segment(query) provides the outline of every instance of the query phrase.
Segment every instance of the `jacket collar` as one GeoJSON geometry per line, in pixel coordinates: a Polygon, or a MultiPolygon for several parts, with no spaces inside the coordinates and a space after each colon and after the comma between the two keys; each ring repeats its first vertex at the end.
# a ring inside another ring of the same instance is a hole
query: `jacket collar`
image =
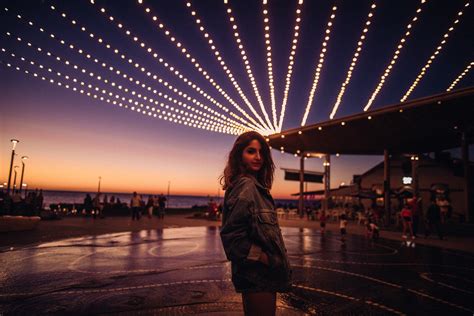
{"type": "Polygon", "coordinates": [[[265,191],[269,191],[268,188],[267,188],[260,183],[254,175],[250,174],[247,174],[244,176],[250,179],[254,182],[257,187],[258,188],[265,191]]]}

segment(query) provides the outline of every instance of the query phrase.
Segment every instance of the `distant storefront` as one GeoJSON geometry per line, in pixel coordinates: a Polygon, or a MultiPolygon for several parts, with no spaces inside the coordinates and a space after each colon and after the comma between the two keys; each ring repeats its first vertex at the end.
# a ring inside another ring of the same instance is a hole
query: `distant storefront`
{"type": "MultiPolygon", "coordinates": [[[[448,209],[455,216],[465,217],[466,213],[466,207],[463,193],[464,189],[463,166],[461,160],[451,158],[448,152],[432,156],[419,156],[417,173],[418,177],[419,195],[422,199],[421,204],[423,211],[425,212],[431,199],[435,200],[442,209],[448,209]]],[[[390,166],[390,182],[392,206],[395,210],[401,208],[400,204],[404,197],[409,197],[413,195],[414,189],[414,180],[412,176],[412,165],[410,157],[400,156],[391,157],[390,166]]],[[[367,208],[374,202],[379,205],[384,205],[383,192],[384,166],[383,161],[363,174],[354,176],[352,190],[360,195],[367,195],[373,193],[371,198],[362,198],[361,201],[367,208]]],[[[470,163],[470,175],[471,182],[474,178],[474,163],[470,163]]]]}
{"type": "MultiPolygon", "coordinates": [[[[431,200],[435,200],[443,212],[449,212],[454,218],[464,218],[466,214],[464,191],[463,164],[459,159],[454,159],[447,153],[440,153],[436,157],[424,156],[419,156],[417,173],[418,177],[419,197],[421,197],[421,208],[425,213],[431,200]]],[[[382,162],[360,175],[354,175],[351,185],[346,185],[330,190],[331,206],[359,203],[362,203],[366,210],[377,206],[383,209],[384,203],[383,185],[384,173],[384,163],[382,162]]],[[[412,173],[412,163],[409,156],[392,156],[390,162],[390,171],[391,205],[393,211],[399,211],[404,200],[413,196],[414,192],[414,181],[412,173]]],[[[307,201],[322,199],[324,195],[323,189],[304,193],[307,201]]],[[[470,163],[470,181],[474,184],[474,163],[470,163]]],[[[470,195],[474,196],[474,190],[470,195]]]]}

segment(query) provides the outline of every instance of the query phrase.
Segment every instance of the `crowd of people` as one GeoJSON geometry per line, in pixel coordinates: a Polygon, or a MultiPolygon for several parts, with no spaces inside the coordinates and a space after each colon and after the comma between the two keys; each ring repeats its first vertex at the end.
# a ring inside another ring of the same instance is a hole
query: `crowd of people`
{"type": "Polygon", "coordinates": [[[28,216],[39,215],[39,214],[43,208],[44,198],[42,189],[36,189],[33,191],[25,192],[24,197],[19,190],[13,190],[10,194],[6,191],[0,191],[0,211],[2,215],[19,215],[28,216]]]}
{"type": "Polygon", "coordinates": [[[167,198],[162,194],[159,196],[154,195],[149,195],[147,202],[145,203],[141,196],[137,192],[133,192],[133,195],[131,199],[130,204],[132,216],[132,220],[140,220],[141,215],[146,213],[150,220],[155,212],[159,219],[164,219],[167,198]]]}
{"type": "MultiPolygon", "coordinates": [[[[419,226],[421,216],[420,203],[420,198],[414,197],[406,201],[400,213],[403,225],[403,231],[402,238],[404,242],[411,240],[415,240],[418,236],[419,226]]],[[[426,213],[424,232],[425,238],[428,238],[433,232],[435,230],[440,240],[444,240],[444,235],[442,227],[445,221],[445,217],[440,207],[436,201],[432,199],[426,213]]]]}
{"type": "MultiPolygon", "coordinates": [[[[141,195],[134,191],[130,201],[129,208],[132,220],[139,220],[145,213],[150,220],[155,213],[160,219],[164,219],[167,198],[162,193],[160,196],[154,195],[149,195],[147,202],[145,203],[141,195]]],[[[93,219],[102,218],[111,211],[118,208],[128,208],[126,203],[123,203],[119,198],[112,195],[109,200],[107,194],[97,193],[93,199],[90,194],[87,194],[84,200],[82,214],[85,215],[91,215],[93,219]]]]}
{"type": "MultiPolygon", "coordinates": [[[[421,227],[426,239],[435,233],[440,240],[445,239],[445,233],[443,227],[449,216],[449,211],[447,207],[443,207],[438,200],[432,199],[428,207],[424,216],[421,207],[421,198],[414,196],[403,198],[400,203],[401,207],[394,206],[392,212],[396,218],[396,225],[401,225],[402,233],[402,241],[410,246],[414,247],[414,241],[418,236],[421,227]]],[[[305,206],[306,219],[309,221],[319,220],[320,224],[321,236],[325,235],[326,224],[329,220],[338,221],[341,234],[341,239],[344,244],[347,227],[348,220],[357,220],[366,227],[366,235],[369,239],[376,240],[380,237],[380,225],[386,221],[384,208],[378,205],[374,202],[366,209],[363,203],[333,203],[328,211],[323,210],[320,205],[305,206]]],[[[285,205],[280,205],[278,209],[282,209],[282,218],[289,219],[290,206],[285,205]]]]}

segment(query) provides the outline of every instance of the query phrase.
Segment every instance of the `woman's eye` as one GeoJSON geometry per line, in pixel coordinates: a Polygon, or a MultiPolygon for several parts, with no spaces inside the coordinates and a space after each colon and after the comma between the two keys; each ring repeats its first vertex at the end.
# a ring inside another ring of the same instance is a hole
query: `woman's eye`
{"type": "Polygon", "coordinates": [[[251,149],[250,149],[246,151],[250,154],[256,153],[255,152],[255,150],[251,149]]]}

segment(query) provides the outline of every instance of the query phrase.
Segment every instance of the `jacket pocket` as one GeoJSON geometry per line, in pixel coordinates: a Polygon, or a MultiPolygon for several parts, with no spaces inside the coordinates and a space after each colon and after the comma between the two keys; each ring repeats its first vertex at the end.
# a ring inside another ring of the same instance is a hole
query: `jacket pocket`
{"type": "Polygon", "coordinates": [[[258,211],[257,218],[259,222],[259,223],[264,224],[273,225],[277,225],[278,223],[276,215],[276,213],[271,211],[263,211],[263,210],[259,212],[258,211]]]}

